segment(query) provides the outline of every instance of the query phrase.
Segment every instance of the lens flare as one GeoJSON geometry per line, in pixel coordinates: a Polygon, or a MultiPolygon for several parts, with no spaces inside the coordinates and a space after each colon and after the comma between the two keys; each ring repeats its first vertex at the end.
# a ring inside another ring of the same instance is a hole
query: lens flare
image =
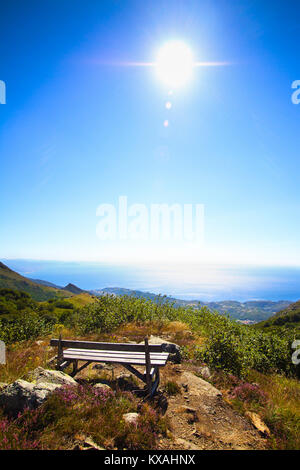
{"type": "Polygon", "coordinates": [[[193,56],[189,47],[181,41],[169,41],[159,50],[156,65],[156,71],[159,78],[168,86],[172,88],[177,88],[184,85],[191,77],[194,63],[193,62],[193,56]]]}

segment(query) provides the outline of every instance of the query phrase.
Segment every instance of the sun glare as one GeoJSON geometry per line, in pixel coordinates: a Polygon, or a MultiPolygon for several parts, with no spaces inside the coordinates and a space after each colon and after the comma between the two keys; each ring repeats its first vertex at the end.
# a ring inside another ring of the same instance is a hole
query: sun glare
{"type": "Polygon", "coordinates": [[[193,57],[191,51],[187,45],[180,41],[169,41],[159,50],[156,65],[157,76],[167,85],[172,88],[176,88],[183,85],[191,78],[193,66],[193,57]]]}

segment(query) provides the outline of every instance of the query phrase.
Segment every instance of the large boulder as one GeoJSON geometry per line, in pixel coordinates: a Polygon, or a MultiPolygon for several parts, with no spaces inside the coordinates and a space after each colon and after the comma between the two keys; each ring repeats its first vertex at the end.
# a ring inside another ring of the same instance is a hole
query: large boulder
{"type": "Polygon", "coordinates": [[[48,369],[45,369],[41,367],[37,367],[37,368],[27,374],[26,379],[30,382],[37,384],[42,383],[46,383],[62,385],[76,385],[77,383],[73,378],[61,371],[52,370],[48,369]]]}
{"type": "Polygon", "coordinates": [[[27,407],[31,409],[35,408],[42,404],[45,401],[49,394],[58,388],[68,385],[76,385],[76,381],[68,375],[60,371],[44,369],[40,366],[27,374],[25,378],[27,380],[20,379],[0,390],[0,404],[8,413],[15,414],[27,407]]]}
{"type": "Polygon", "coordinates": [[[186,372],[182,373],[178,380],[179,383],[187,394],[193,396],[201,397],[202,396],[208,398],[220,398],[222,395],[221,391],[216,388],[212,385],[206,381],[190,372],[184,371],[186,372]]]}
{"type": "Polygon", "coordinates": [[[39,382],[40,383],[36,384],[20,379],[5,387],[0,393],[0,404],[5,410],[7,412],[14,415],[26,408],[32,409],[37,407],[42,404],[50,393],[63,385],[39,382]]]}
{"type": "Polygon", "coordinates": [[[157,336],[153,336],[151,335],[149,339],[149,344],[162,344],[162,350],[169,353],[169,361],[176,363],[180,363],[182,358],[181,355],[181,351],[180,346],[157,336]]]}

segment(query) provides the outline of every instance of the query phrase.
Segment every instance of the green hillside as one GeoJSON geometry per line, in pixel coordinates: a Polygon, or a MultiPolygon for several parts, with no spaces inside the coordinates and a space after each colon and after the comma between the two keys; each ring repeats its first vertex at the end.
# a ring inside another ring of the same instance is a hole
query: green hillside
{"type": "Polygon", "coordinates": [[[72,295],[70,292],[59,289],[46,286],[40,285],[20,275],[6,266],[6,265],[0,262],[0,288],[15,289],[21,291],[26,292],[31,295],[34,300],[39,301],[44,301],[52,298],[59,297],[69,297],[72,295]]]}
{"type": "Polygon", "coordinates": [[[287,328],[295,328],[300,329],[300,301],[291,304],[286,308],[278,312],[266,321],[259,324],[259,326],[262,326],[266,328],[275,327],[281,327],[283,326],[287,328]]]}
{"type": "Polygon", "coordinates": [[[153,293],[116,287],[110,287],[108,288],[98,289],[90,291],[90,293],[97,296],[101,296],[107,294],[111,294],[117,296],[132,296],[136,298],[142,298],[163,304],[168,302],[177,306],[187,307],[190,306],[197,308],[205,306],[209,308],[212,311],[216,311],[221,314],[228,315],[232,318],[247,323],[255,322],[254,323],[266,320],[277,312],[282,310],[289,306],[291,302],[283,300],[281,301],[253,301],[241,302],[228,300],[228,301],[205,302],[198,300],[184,300],[171,297],[158,295],[153,293]]]}

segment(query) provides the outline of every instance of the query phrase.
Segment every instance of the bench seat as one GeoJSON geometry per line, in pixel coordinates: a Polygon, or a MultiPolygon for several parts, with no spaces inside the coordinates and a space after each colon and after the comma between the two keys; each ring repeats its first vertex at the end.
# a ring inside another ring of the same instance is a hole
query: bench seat
{"type": "Polygon", "coordinates": [[[79,372],[93,362],[104,363],[112,363],[121,365],[132,373],[146,384],[146,391],[150,397],[154,395],[159,385],[160,373],[160,368],[166,365],[169,355],[164,349],[163,344],[149,344],[146,336],[144,344],[128,343],[113,343],[89,341],[69,340],[63,340],[60,334],[59,339],[50,339],[50,346],[57,346],[57,360],[56,369],[62,371],[73,364],[73,370],[70,375],[74,377],[79,372]],[[144,374],[132,366],[145,366],[144,374]],[[79,367],[78,361],[85,363],[79,367]]]}
{"type": "MultiPolygon", "coordinates": [[[[90,349],[78,349],[68,348],[63,351],[63,357],[65,360],[69,360],[73,359],[76,360],[96,362],[117,363],[123,363],[128,364],[146,366],[145,353],[141,352],[121,351],[113,351],[90,349]]],[[[150,353],[150,360],[152,366],[165,366],[169,355],[168,353],[150,353]]]]}

